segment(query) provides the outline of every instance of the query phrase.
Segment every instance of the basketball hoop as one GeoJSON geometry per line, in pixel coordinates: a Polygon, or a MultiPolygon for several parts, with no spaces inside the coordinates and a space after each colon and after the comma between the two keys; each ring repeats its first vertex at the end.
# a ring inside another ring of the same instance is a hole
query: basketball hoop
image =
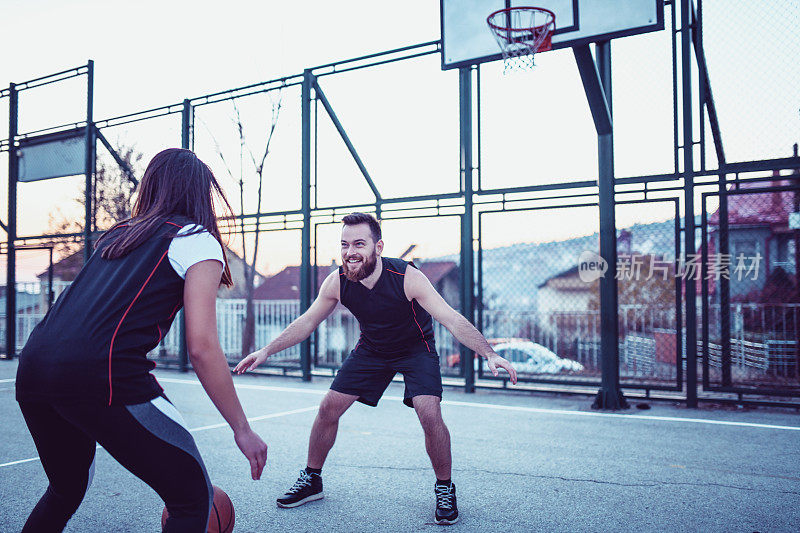
{"type": "Polygon", "coordinates": [[[501,49],[504,61],[504,73],[511,71],[532,69],[535,65],[534,60],[535,52],[551,50],[551,39],[555,26],[555,14],[548,9],[535,7],[514,7],[497,10],[487,17],[487,23],[501,49]]]}

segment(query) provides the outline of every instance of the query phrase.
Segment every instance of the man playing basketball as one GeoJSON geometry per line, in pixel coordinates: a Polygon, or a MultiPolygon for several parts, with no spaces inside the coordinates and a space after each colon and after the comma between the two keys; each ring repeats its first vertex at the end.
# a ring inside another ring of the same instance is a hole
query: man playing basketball
{"type": "Polygon", "coordinates": [[[403,373],[405,385],[404,404],[415,409],[424,431],[426,448],[437,478],[435,486],[436,501],[435,520],[437,524],[452,524],[458,520],[455,486],[451,481],[451,453],[449,432],[442,418],[440,407],[442,388],[439,358],[435,348],[432,317],[445,326],[461,343],[487,359],[487,365],[496,377],[499,367],[508,372],[512,383],[516,383],[516,372],[510,363],[495,353],[478,330],[447,304],[421,272],[403,260],[381,257],[383,246],[379,222],[368,214],[354,213],[344,217],[341,239],[343,266],[325,278],[314,304],[267,346],[244,358],[235,369],[239,374],[257,367],[269,357],[306,339],[340,302],[352,312],[359,321],[361,332],[359,342],[344,362],[321,404],[311,431],[307,467],[287,493],[276,501],[279,507],[295,507],[323,497],[321,470],[336,437],[339,419],[356,400],[374,407],[397,372],[403,373]]]}

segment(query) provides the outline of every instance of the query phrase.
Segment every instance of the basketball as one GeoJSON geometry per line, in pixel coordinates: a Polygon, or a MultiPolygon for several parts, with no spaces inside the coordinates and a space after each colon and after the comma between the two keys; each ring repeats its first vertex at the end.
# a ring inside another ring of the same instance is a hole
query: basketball
{"type": "MultiPolygon", "coordinates": [[[[207,533],[228,533],[234,530],[235,518],[235,513],[233,505],[229,497],[223,490],[216,486],[213,486],[214,491],[213,504],[209,517],[209,521],[207,529],[207,533]]],[[[161,523],[162,528],[165,526],[168,515],[166,507],[162,511],[161,523]]]]}

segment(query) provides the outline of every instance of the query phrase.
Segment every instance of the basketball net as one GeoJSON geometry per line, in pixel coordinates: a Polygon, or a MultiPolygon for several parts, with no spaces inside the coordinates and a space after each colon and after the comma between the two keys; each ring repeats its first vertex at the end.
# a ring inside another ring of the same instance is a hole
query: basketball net
{"type": "Polygon", "coordinates": [[[544,8],[528,7],[515,7],[495,11],[487,17],[487,23],[501,50],[504,62],[504,74],[509,72],[530,70],[535,66],[534,57],[537,52],[551,50],[551,39],[555,26],[555,16],[553,12],[544,8]]]}

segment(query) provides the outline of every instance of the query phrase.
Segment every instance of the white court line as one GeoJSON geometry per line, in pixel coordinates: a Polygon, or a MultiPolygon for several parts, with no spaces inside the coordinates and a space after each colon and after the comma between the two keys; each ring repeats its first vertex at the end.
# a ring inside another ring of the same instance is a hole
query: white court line
{"type": "Polygon", "coordinates": [[[505,406],[493,404],[483,404],[471,402],[451,401],[443,401],[444,404],[470,406],[473,407],[484,407],[502,410],[521,411],[550,414],[560,414],[576,416],[588,416],[631,419],[677,422],[684,422],[717,425],[774,429],[796,431],[800,431],[800,427],[744,422],[714,420],[710,419],[685,418],[679,417],[655,416],[594,412],[590,412],[569,410],[547,409],[518,406],[505,406]]]}
{"type": "MultiPolygon", "coordinates": [[[[313,406],[259,416],[246,418],[250,422],[258,421],[311,411],[315,411],[318,409],[318,405],[313,406]]],[[[215,424],[189,429],[188,431],[192,433],[212,429],[229,426],[226,422],[215,424]]],[[[30,458],[0,464],[0,468],[39,460],[39,456],[30,458]]],[[[96,449],[103,448],[99,445],[96,445],[96,449]]],[[[188,383],[193,383],[192,381],[188,381],[188,383]]]]}
{"type": "MultiPolygon", "coordinates": [[[[318,410],[318,405],[308,407],[277,413],[247,418],[248,422],[253,422],[273,418],[305,412],[318,410]]],[[[194,428],[189,430],[191,432],[196,432],[228,426],[226,422],[194,428]]]]}
{"type": "MultiPolygon", "coordinates": [[[[691,418],[610,413],[538,408],[521,406],[509,406],[494,404],[447,400],[443,400],[441,404],[502,410],[561,415],[646,420],[653,421],[680,422],[715,425],[796,431],[800,431],[800,427],[744,422],[691,418]]],[[[234,383],[237,389],[265,390],[279,392],[294,392],[321,395],[327,394],[327,390],[294,388],[263,385],[244,384],[234,383]]],[[[158,378],[161,382],[185,384],[200,385],[199,381],[186,379],[158,378]]],[[[402,401],[403,397],[391,396],[384,396],[383,399],[395,401],[402,401]]]]}
{"type": "Polygon", "coordinates": [[[0,467],[12,466],[13,465],[25,463],[39,460],[39,459],[38,455],[37,457],[14,461],[1,464],[0,463],[0,467]]]}

